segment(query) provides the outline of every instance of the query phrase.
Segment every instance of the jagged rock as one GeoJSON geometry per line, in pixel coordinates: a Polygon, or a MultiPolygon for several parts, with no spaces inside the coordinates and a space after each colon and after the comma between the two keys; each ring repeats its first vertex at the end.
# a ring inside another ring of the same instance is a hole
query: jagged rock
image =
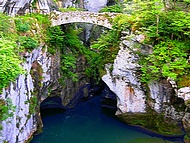
{"type": "MultiPolygon", "coordinates": [[[[33,81],[32,77],[31,72],[36,72],[34,71],[39,69],[37,68],[42,67],[41,63],[45,65],[42,66],[45,66],[51,65],[51,59],[50,61],[48,55],[42,51],[42,47],[39,48],[34,50],[30,53],[26,53],[25,55],[27,55],[26,62],[22,64],[25,70],[26,70],[26,74],[20,75],[17,79],[15,83],[11,83],[10,87],[8,89],[4,89],[2,94],[0,95],[2,99],[6,100],[9,99],[11,100],[13,105],[16,106],[16,110],[13,117],[11,117],[6,120],[2,122],[2,128],[3,128],[1,132],[2,136],[0,136],[0,141],[6,141],[10,143],[22,142],[27,141],[38,128],[42,126],[41,118],[38,111],[39,107],[37,102],[34,108],[32,112],[31,109],[30,100],[40,92],[42,86],[40,87],[36,93],[33,92],[37,91],[34,89],[37,88],[33,81]],[[35,60],[36,64],[34,65],[35,60]]],[[[47,72],[45,67],[44,72],[40,73],[43,74],[43,80],[37,81],[38,83],[39,81],[41,85],[46,84],[47,84],[46,81],[50,79],[50,77],[47,72]]],[[[36,73],[39,74],[39,71],[36,73]]]]}
{"type": "Polygon", "coordinates": [[[161,82],[153,81],[149,83],[150,96],[152,100],[153,100],[155,101],[151,102],[152,106],[152,110],[153,109],[159,113],[161,113],[163,110],[163,105],[166,103],[170,103],[170,100],[174,93],[174,92],[171,86],[166,80],[162,80],[161,82]]]}
{"type": "MultiPolygon", "coordinates": [[[[158,116],[158,118],[151,118],[152,125],[154,125],[153,121],[154,122],[163,122],[164,126],[168,126],[167,130],[172,133],[172,129],[175,125],[175,131],[180,133],[180,127],[177,126],[179,121],[180,123],[184,115],[186,106],[184,100],[178,96],[177,96],[176,92],[176,88],[171,80],[163,79],[159,81],[152,81],[146,86],[140,83],[140,74],[138,62],[139,59],[137,55],[135,54],[138,49],[134,47],[140,47],[140,51],[144,54],[150,54],[152,49],[151,45],[147,48],[143,48],[140,42],[144,39],[142,35],[140,36],[136,36],[129,40],[122,38],[120,49],[116,58],[113,65],[106,65],[107,74],[102,77],[102,80],[107,84],[111,91],[115,93],[117,97],[117,108],[118,108],[116,113],[121,120],[127,120],[124,122],[131,123],[140,122],[142,121],[146,127],[150,126],[145,123],[150,117],[154,116],[158,116]],[[135,121],[128,121],[133,120],[135,121]]],[[[164,130],[158,128],[158,130],[164,130]]]]}
{"type": "Polygon", "coordinates": [[[117,104],[118,110],[116,114],[119,114],[128,112],[141,113],[145,112],[146,105],[145,102],[145,94],[141,86],[140,80],[139,80],[138,76],[139,66],[137,63],[138,57],[133,51],[137,50],[133,48],[133,44],[126,40],[120,45],[120,49],[116,58],[113,65],[113,71],[109,72],[111,67],[107,65],[106,69],[107,73],[107,74],[102,77],[102,80],[107,84],[111,91],[112,91],[116,94],[117,98],[117,104]]]}
{"type": "Polygon", "coordinates": [[[178,97],[182,98],[183,99],[187,102],[189,99],[190,101],[190,87],[183,87],[185,88],[180,88],[177,93],[178,93],[178,97]]]}
{"type": "MultiPolygon", "coordinates": [[[[16,0],[5,0],[2,2],[0,2],[0,12],[6,13],[10,15],[23,14],[36,11],[32,8],[31,3],[34,1],[32,0],[18,0],[20,1],[16,0]]],[[[50,5],[52,4],[51,0],[38,0],[37,2],[37,6],[41,13],[49,13],[50,11],[50,7],[51,7],[50,5]]]]}
{"type": "Polygon", "coordinates": [[[185,129],[186,130],[190,131],[190,113],[186,113],[183,118],[182,121],[183,121],[183,125],[185,129]]]}
{"type": "Polygon", "coordinates": [[[165,117],[170,118],[176,121],[179,121],[179,123],[182,119],[184,115],[184,114],[183,110],[182,112],[177,112],[175,108],[172,106],[168,106],[164,105],[163,107],[164,109],[164,113],[165,117]]]}

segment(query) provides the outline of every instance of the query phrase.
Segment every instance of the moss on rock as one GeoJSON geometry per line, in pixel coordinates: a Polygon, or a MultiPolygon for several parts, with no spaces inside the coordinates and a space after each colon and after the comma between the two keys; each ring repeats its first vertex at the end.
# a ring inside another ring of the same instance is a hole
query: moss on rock
{"type": "Polygon", "coordinates": [[[184,142],[186,143],[190,143],[190,136],[186,135],[184,137],[184,142]]]}
{"type": "Polygon", "coordinates": [[[145,128],[149,130],[159,134],[168,136],[172,135],[176,136],[177,135],[182,135],[184,134],[180,127],[179,128],[178,123],[171,119],[167,118],[164,117],[164,115],[156,113],[155,111],[151,110],[152,111],[148,111],[148,113],[127,113],[118,115],[118,118],[122,121],[128,124],[133,125],[140,126],[145,128]]]}

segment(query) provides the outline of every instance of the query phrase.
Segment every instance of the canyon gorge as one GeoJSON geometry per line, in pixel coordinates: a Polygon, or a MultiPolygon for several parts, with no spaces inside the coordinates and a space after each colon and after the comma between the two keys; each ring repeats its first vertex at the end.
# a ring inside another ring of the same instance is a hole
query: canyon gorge
{"type": "MultiPolygon", "coordinates": [[[[104,64],[105,70],[101,77],[101,81],[106,84],[102,87],[109,87],[109,92],[114,94],[117,104],[117,109],[116,114],[120,120],[127,123],[127,124],[143,126],[154,132],[161,131],[157,133],[164,135],[176,135],[189,137],[190,125],[190,103],[190,86],[180,87],[172,78],[164,78],[160,80],[152,80],[148,82],[148,84],[141,82],[140,76],[141,74],[139,62],[140,58],[137,52],[140,48],[142,55],[152,54],[152,46],[143,45],[142,42],[145,38],[143,34],[136,34],[131,37],[132,33],[128,28],[124,31],[121,31],[119,49],[116,57],[113,63],[104,64]],[[144,122],[148,120],[153,124],[148,125],[144,122]],[[156,126],[156,130],[150,126],[156,126]],[[160,123],[158,128],[155,124],[160,123]]],[[[61,99],[61,103],[55,108],[69,108],[75,105],[75,103],[79,99],[78,95],[82,94],[83,97],[93,96],[94,92],[99,89],[92,78],[88,77],[85,73],[87,66],[87,62],[84,55],[79,54],[76,61],[76,68],[72,70],[78,77],[78,82],[73,82],[71,78],[64,79],[64,85],[60,81],[62,74],[60,73],[61,65],[61,51],[55,51],[52,55],[48,50],[48,46],[43,43],[33,50],[20,53],[24,60],[21,64],[25,71],[25,73],[18,76],[15,82],[11,82],[9,86],[3,89],[3,91],[0,95],[0,104],[9,106],[10,111],[8,112],[14,115],[1,122],[2,130],[0,130],[0,142],[5,143],[24,143],[30,140],[35,132],[40,132],[43,127],[40,112],[40,105],[44,101],[55,97],[61,99]]],[[[35,1],[31,0],[21,0],[17,1],[11,0],[0,0],[0,11],[13,16],[33,11],[35,10],[30,8],[33,2],[37,8],[36,10],[40,9],[41,13],[48,14],[52,13],[52,17],[59,13],[54,12],[60,8],[66,8],[73,7],[82,8],[86,10],[85,12],[75,13],[80,17],[79,20],[69,22],[64,22],[66,23],[61,29],[66,29],[67,24],[76,22],[80,22],[80,18],[85,21],[83,15],[87,11],[97,13],[103,7],[115,4],[115,1],[109,0],[81,0],[77,1],[73,0],[54,1],[50,0],[39,0],[35,1]]],[[[93,24],[86,24],[81,42],[84,44],[89,42],[92,34],[93,24]]],[[[105,14],[101,23],[93,22],[106,28],[102,31],[109,31],[111,27],[108,22],[111,17],[105,14]]],[[[56,17],[53,26],[63,24],[62,19],[68,19],[64,17],[56,17]]],[[[91,17],[96,17],[93,15],[87,14],[86,19],[90,20],[91,17]]],[[[110,100],[112,95],[108,93],[105,97],[110,100]]],[[[190,141],[184,139],[186,143],[190,141]]],[[[71,18],[70,14],[67,18],[71,18]]],[[[97,16],[97,17],[102,19],[102,17],[97,16]]]]}

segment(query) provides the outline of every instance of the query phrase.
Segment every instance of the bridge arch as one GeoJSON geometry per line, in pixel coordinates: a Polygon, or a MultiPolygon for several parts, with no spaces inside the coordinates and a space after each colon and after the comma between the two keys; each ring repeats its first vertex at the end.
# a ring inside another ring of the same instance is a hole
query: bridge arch
{"type": "Polygon", "coordinates": [[[58,12],[54,15],[52,17],[52,26],[62,25],[63,24],[74,23],[78,22],[79,23],[89,23],[99,25],[107,28],[112,29],[112,25],[109,21],[118,15],[118,13],[98,13],[94,12],[80,11],[73,11],[71,12],[58,12]]]}

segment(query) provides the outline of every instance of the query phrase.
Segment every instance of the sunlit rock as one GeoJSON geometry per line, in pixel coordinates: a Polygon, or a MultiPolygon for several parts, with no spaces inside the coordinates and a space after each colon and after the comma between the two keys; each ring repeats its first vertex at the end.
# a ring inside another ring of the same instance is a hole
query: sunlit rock
{"type": "Polygon", "coordinates": [[[133,43],[129,41],[125,40],[120,44],[120,49],[112,67],[112,64],[111,66],[107,66],[107,74],[102,77],[103,80],[108,86],[117,96],[117,104],[118,110],[116,114],[127,113],[127,112],[140,113],[144,113],[145,111],[146,106],[145,101],[145,94],[141,86],[140,80],[138,77],[139,65],[137,64],[138,58],[138,56],[132,51],[135,51],[134,43],[133,43]],[[109,70],[114,69],[111,71],[109,70]]]}
{"type": "Polygon", "coordinates": [[[184,88],[180,88],[178,91],[178,97],[182,98],[183,99],[187,102],[189,99],[190,101],[190,87],[182,87],[184,88]]]}
{"type": "Polygon", "coordinates": [[[36,2],[37,8],[38,10],[35,9],[35,11],[32,7],[32,4],[33,0],[32,1],[30,0],[2,0],[4,1],[0,1],[0,12],[6,13],[10,15],[23,14],[27,13],[34,12],[49,13],[50,11],[50,5],[52,2],[48,0],[39,0],[36,2]]]}
{"type": "MultiPolygon", "coordinates": [[[[51,63],[51,59],[47,54],[46,56],[47,53],[42,51],[42,50],[41,46],[40,48],[34,50],[30,53],[25,53],[26,61],[27,62],[23,63],[23,67],[26,71],[26,73],[19,76],[15,82],[11,84],[9,88],[3,90],[3,94],[0,95],[1,99],[8,100],[10,100],[15,108],[16,106],[15,111],[13,116],[2,122],[2,129],[0,139],[1,142],[6,141],[10,143],[23,142],[28,140],[37,129],[37,126],[39,126],[39,122],[37,117],[38,113],[35,113],[35,107],[38,107],[37,102],[33,110],[32,112],[30,103],[31,99],[38,95],[33,92],[38,92],[40,91],[36,91],[35,83],[31,73],[35,70],[38,70],[33,67],[35,61],[38,61],[38,64],[42,66],[44,69],[42,72],[43,78],[44,79],[40,81],[43,86],[48,86],[46,82],[50,80],[50,73],[48,72],[48,68],[50,68],[51,63]]],[[[38,68],[40,67],[35,67],[38,68]]]]}

